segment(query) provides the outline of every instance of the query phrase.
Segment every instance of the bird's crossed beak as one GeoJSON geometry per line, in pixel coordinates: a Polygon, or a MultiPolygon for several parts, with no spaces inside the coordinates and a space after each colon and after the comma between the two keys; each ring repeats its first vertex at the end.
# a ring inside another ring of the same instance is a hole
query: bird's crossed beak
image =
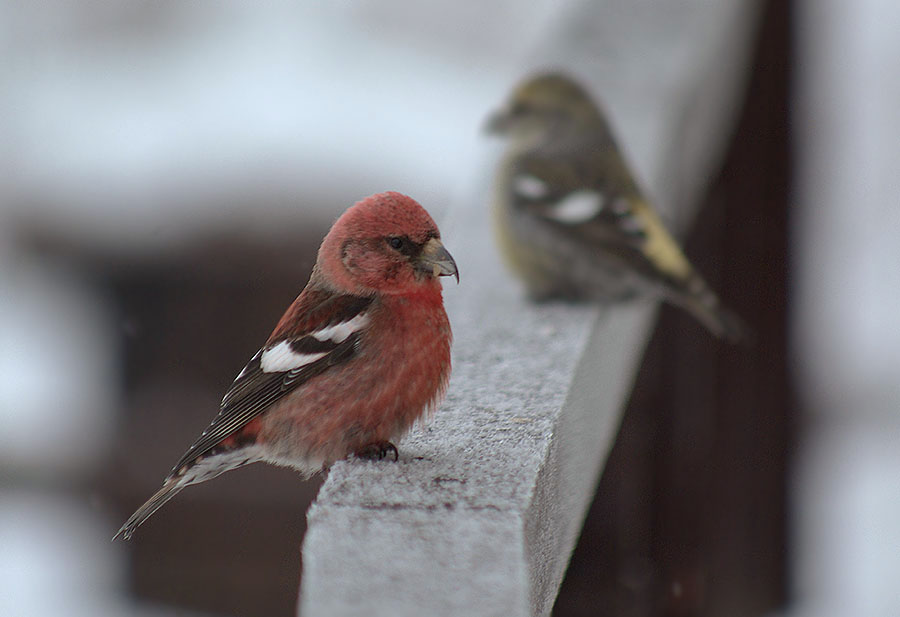
{"type": "Polygon", "coordinates": [[[430,273],[435,277],[444,276],[455,276],[458,284],[459,278],[457,266],[453,258],[443,245],[440,240],[436,238],[432,238],[426,242],[420,254],[415,260],[417,269],[430,273]]]}

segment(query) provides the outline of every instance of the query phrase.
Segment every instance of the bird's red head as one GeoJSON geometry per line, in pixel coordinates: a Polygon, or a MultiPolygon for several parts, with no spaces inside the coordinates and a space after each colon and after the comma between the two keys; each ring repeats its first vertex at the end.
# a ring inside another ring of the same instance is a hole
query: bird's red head
{"type": "Polygon", "coordinates": [[[430,215],[413,199],[396,192],[386,192],[369,196],[350,207],[334,224],[320,246],[313,280],[341,292],[359,295],[383,294],[407,294],[430,288],[437,288],[437,276],[458,275],[456,265],[452,257],[442,245],[437,227],[430,215]]]}

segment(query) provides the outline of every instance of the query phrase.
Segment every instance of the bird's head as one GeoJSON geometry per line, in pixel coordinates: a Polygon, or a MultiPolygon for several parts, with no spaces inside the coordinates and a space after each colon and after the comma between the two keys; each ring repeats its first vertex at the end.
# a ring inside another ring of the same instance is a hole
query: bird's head
{"type": "Polygon", "coordinates": [[[334,224],[322,242],[313,276],[315,281],[340,292],[359,295],[386,294],[410,294],[437,287],[437,277],[453,275],[458,279],[458,271],[454,259],[441,243],[439,231],[431,216],[413,199],[396,192],[386,192],[369,196],[349,208],[334,224]]]}
{"type": "Polygon", "coordinates": [[[561,73],[551,72],[527,78],[515,88],[505,105],[488,118],[486,129],[489,133],[529,142],[542,141],[556,133],[571,129],[588,128],[604,121],[597,107],[586,90],[571,78],[561,73]]]}

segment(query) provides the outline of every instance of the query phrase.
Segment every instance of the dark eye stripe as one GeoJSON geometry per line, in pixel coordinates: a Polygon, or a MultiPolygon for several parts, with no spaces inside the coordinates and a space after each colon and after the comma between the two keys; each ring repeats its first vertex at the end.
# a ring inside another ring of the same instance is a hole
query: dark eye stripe
{"type": "Polygon", "coordinates": [[[423,248],[423,244],[414,243],[408,236],[393,236],[386,238],[388,245],[393,249],[409,257],[414,257],[420,254],[423,248]]]}
{"type": "Polygon", "coordinates": [[[511,105],[510,110],[510,114],[514,116],[525,115],[531,111],[530,105],[526,103],[520,101],[516,101],[511,105]]]}

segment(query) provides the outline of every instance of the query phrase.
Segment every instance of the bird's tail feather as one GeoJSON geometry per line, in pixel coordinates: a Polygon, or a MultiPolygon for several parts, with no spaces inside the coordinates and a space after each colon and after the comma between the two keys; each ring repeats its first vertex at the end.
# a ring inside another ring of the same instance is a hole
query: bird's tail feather
{"type": "Polygon", "coordinates": [[[717,296],[698,275],[694,274],[688,285],[688,290],[683,293],[673,294],[669,299],[689,312],[709,330],[718,337],[732,343],[750,343],[752,339],[752,332],[744,320],[732,311],[722,306],[717,296]]]}
{"type": "Polygon", "coordinates": [[[141,506],[131,515],[114,536],[113,540],[121,538],[127,541],[131,537],[135,530],[154,513],[183,489],[188,483],[184,481],[184,477],[170,477],[159,490],[155,493],[141,506]]]}
{"type": "Polygon", "coordinates": [[[718,337],[732,343],[751,343],[752,335],[750,328],[742,318],[732,311],[718,304],[713,306],[700,305],[688,308],[706,327],[718,337]]]}

